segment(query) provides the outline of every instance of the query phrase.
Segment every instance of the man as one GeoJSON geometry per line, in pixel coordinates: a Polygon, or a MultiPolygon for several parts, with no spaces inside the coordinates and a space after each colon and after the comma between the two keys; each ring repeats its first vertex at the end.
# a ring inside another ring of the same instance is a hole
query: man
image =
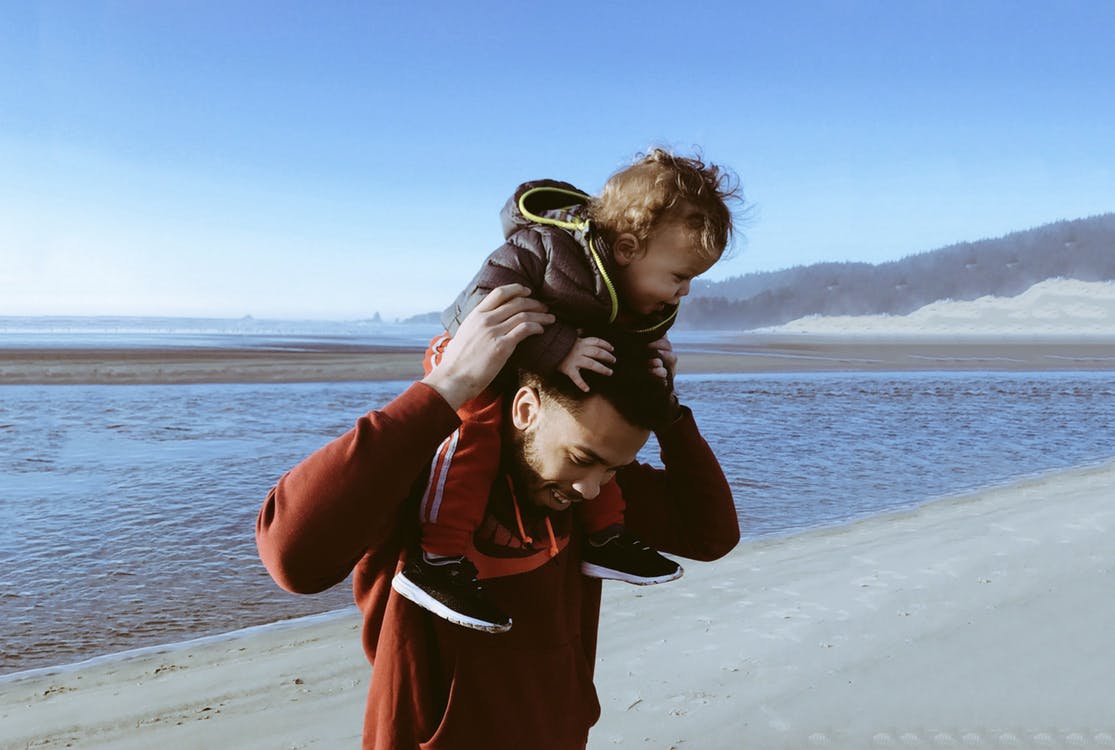
{"type": "Polygon", "coordinates": [[[554,320],[524,287],[513,285],[494,290],[464,321],[436,369],[381,410],[360,417],[354,429],[314,453],[280,479],[261,509],[256,530],[260,556],[277,582],[290,591],[311,594],[337,584],[353,571],[355,599],[364,616],[363,645],[373,668],[365,717],[363,748],[370,750],[545,748],[560,750],[583,748],[600,709],[592,681],[600,603],[600,580],[580,574],[580,539],[567,508],[591,500],[614,474],[629,499],[625,524],[639,538],[665,552],[701,560],[717,559],[735,546],[740,534],[728,483],[687,410],[661,388],[648,410],[664,409],[670,422],[656,429],[666,470],[632,463],[651,431],[620,415],[638,406],[616,392],[632,394],[639,379],[661,381],[647,373],[645,360],[624,368],[618,356],[609,399],[597,392],[567,398],[529,374],[508,396],[503,476],[492,485],[488,516],[472,542],[487,595],[512,617],[514,625],[507,633],[493,634],[463,628],[436,617],[398,594],[391,586],[418,534],[415,507],[439,444],[460,424],[455,410],[490,384],[518,343],[554,320]]]}

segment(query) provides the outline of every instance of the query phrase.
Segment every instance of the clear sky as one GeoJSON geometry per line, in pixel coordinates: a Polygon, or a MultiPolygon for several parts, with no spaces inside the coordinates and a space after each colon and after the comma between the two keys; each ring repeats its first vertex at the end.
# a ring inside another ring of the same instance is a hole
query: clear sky
{"type": "Polygon", "coordinates": [[[752,211],[738,253],[709,272],[712,279],[824,260],[880,261],[1053,221],[1115,211],[1115,2],[1033,1],[664,2],[660,0],[572,2],[307,2],[214,0],[0,2],[0,315],[114,314],[355,319],[404,316],[445,307],[501,239],[497,212],[517,182],[558,177],[595,193],[610,173],[653,144],[702,152],[738,172],[752,211]]]}

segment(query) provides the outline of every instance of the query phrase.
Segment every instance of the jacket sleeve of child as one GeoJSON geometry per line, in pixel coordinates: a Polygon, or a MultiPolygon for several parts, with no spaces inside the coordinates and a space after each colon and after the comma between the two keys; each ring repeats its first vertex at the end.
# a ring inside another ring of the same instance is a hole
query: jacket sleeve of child
{"type": "MultiPolygon", "coordinates": [[[[521,284],[531,289],[531,296],[547,304],[552,303],[546,281],[551,255],[546,244],[534,232],[522,231],[511,236],[505,244],[489,255],[478,272],[449,308],[442,313],[442,322],[449,334],[454,335],[465,317],[493,288],[512,283],[521,284]]],[[[520,343],[510,361],[512,367],[525,367],[541,373],[553,372],[578,340],[578,332],[576,326],[559,318],[539,335],[531,336],[520,343]]]]}
{"type": "MultiPolygon", "coordinates": [[[[318,593],[342,581],[365,554],[400,532],[400,520],[407,511],[414,483],[424,474],[441,441],[460,425],[459,417],[433,388],[416,382],[386,406],[360,417],[351,430],[311,454],[278,480],[264,502],[257,519],[256,538],[259,555],[272,577],[282,588],[295,593],[318,593]]],[[[417,520],[416,509],[408,517],[417,520]]]]}
{"type": "Polygon", "coordinates": [[[717,560],[735,547],[740,537],[739,523],[730,486],[716,457],[700,433],[689,409],[681,406],[679,416],[671,425],[656,431],[664,469],[635,463],[621,469],[616,475],[626,501],[625,525],[636,537],[660,551],[702,561],[717,560]]]}

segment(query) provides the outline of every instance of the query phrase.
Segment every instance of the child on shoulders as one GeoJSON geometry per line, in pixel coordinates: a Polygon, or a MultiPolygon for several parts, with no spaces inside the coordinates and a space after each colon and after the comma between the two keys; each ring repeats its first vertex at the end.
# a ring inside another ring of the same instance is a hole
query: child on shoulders
{"type": "MultiPolygon", "coordinates": [[[[664,336],[675,320],[681,299],[690,292],[690,283],[720,259],[733,233],[729,203],[740,196],[729,175],[718,166],[656,149],[610,177],[598,197],[589,196],[566,183],[547,180],[522,184],[500,214],[506,242],[486,259],[478,273],[442,317],[448,333],[433,340],[423,363],[427,372],[436,367],[442,350],[467,314],[494,288],[509,283],[525,284],[558,320],[519,345],[509,364],[542,373],[562,372],[582,391],[589,391],[581,371],[611,374],[612,348],[607,340],[583,333],[611,323],[645,339],[650,361],[661,367],[659,348],[669,348],[664,336]]],[[[444,618],[472,628],[502,633],[511,627],[510,619],[487,601],[465,550],[482,520],[492,485],[500,470],[503,403],[493,387],[460,410],[462,425],[438,450],[421,504],[422,550],[392,582],[397,592],[444,618]]],[[[572,487],[554,487],[555,507],[575,507],[587,540],[582,549],[584,575],[645,585],[670,581],[683,575],[679,565],[641,544],[624,530],[624,499],[614,481],[602,485],[596,497],[581,497],[572,487]]]]}

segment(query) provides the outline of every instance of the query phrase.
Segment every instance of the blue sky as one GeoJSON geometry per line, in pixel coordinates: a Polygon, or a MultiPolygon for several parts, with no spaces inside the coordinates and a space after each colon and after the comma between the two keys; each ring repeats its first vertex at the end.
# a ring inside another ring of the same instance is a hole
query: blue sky
{"type": "Polygon", "coordinates": [[[75,2],[0,3],[0,315],[113,314],[357,319],[404,316],[445,307],[501,238],[497,211],[519,181],[554,176],[596,192],[610,173],[653,144],[703,153],[737,171],[752,209],[738,252],[708,273],[712,279],[824,260],[880,261],[1044,223],[1115,211],[1115,54],[1115,4],[1108,2],[708,2],[477,3],[423,2],[75,2]]]}

